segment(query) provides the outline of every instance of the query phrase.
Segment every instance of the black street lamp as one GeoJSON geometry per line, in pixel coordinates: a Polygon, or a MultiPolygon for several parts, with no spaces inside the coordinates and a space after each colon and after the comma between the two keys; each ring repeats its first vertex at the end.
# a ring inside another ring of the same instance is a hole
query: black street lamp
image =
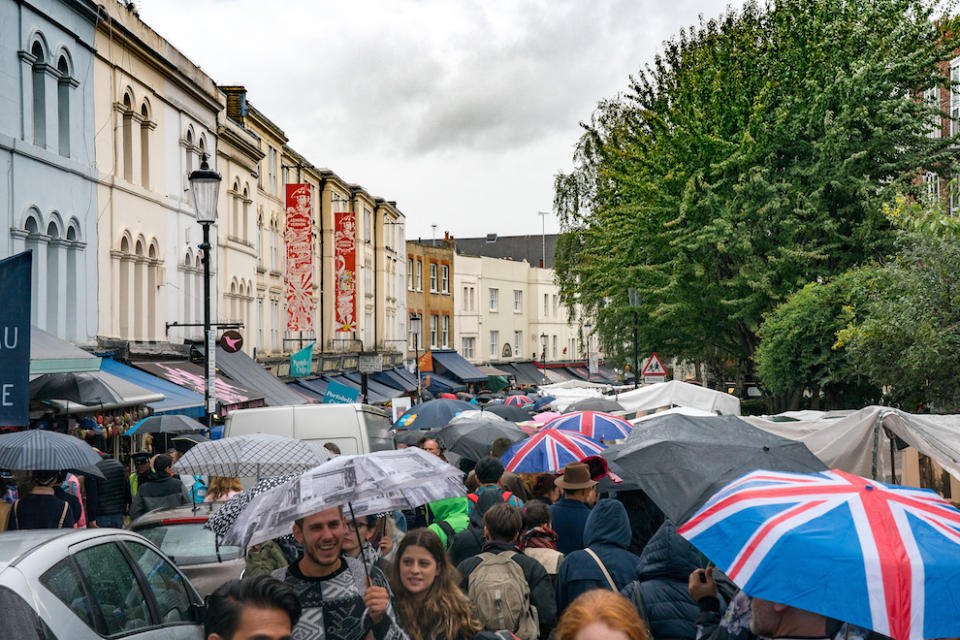
{"type": "Polygon", "coordinates": [[[419,347],[419,336],[421,328],[422,316],[419,314],[411,314],[409,319],[411,331],[413,332],[415,352],[415,362],[417,385],[417,402],[420,402],[422,390],[421,389],[421,380],[419,364],[419,355],[418,351],[419,347]]]}
{"type": "Polygon", "coordinates": [[[542,352],[541,356],[543,373],[543,377],[546,377],[546,360],[547,344],[548,336],[545,332],[540,334],[541,341],[542,347],[542,352]]]}
{"type": "Polygon", "coordinates": [[[633,388],[637,389],[639,385],[639,373],[638,336],[638,313],[642,300],[642,296],[636,288],[629,288],[628,291],[629,304],[633,311],[634,328],[633,349],[634,376],[635,380],[633,388]]]}
{"type": "Polygon", "coordinates": [[[199,248],[203,250],[204,280],[204,322],[205,383],[204,392],[206,425],[209,430],[212,426],[212,419],[216,409],[216,400],[214,391],[215,377],[215,332],[211,331],[210,306],[210,256],[211,248],[209,236],[210,226],[216,221],[218,193],[221,180],[220,174],[210,169],[207,162],[208,155],[203,153],[200,168],[190,173],[189,178],[195,206],[195,215],[203,230],[203,242],[199,248]]]}

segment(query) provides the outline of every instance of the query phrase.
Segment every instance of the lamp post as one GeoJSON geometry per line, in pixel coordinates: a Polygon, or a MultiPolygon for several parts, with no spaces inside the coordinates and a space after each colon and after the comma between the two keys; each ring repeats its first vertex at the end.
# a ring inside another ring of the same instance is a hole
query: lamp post
{"type": "Polygon", "coordinates": [[[634,388],[637,389],[639,385],[639,377],[638,334],[638,313],[642,300],[642,296],[636,288],[629,288],[628,293],[629,305],[633,308],[634,331],[633,345],[634,381],[634,388]]]}
{"type": "Polygon", "coordinates": [[[417,402],[419,403],[421,396],[421,380],[419,364],[419,355],[418,350],[419,336],[421,328],[422,316],[419,314],[411,314],[410,319],[410,326],[413,333],[415,352],[415,362],[417,385],[417,402]]]}
{"type": "Polygon", "coordinates": [[[220,174],[210,169],[207,162],[208,155],[203,153],[200,168],[190,173],[189,180],[195,206],[195,215],[203,230],[203,242],[199,248],[203,250],[204,280],[204,307],[205,379],[204,395],[205,401],[205,419],[208,430],[212,427],[212,419],[216,409],[216,400],[214,391],[215,371],[214,331],[211,330],[210,307],[210,256],[211,248],[209,236],[210,226],[216,221],[218,195],[221,178],[220,174]]]}
{"type": "Polygon", "coordinates": [[[547,345],[548,335],[544,332],[540,334],[542,349],[541,357],[543,373],[543,377],[546,377],[545,370],[546,372],[546,359],[547,345]]]}

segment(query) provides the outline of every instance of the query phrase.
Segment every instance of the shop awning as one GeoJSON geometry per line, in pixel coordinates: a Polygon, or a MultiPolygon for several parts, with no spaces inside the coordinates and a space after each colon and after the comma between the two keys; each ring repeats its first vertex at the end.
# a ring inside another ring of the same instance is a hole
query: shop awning
{"type": "Polygon", "coordinates": [[[581,379],[575,376],[564,368],[560,367],[561,368],[547,368],[544,373],[551,383],[558,383],[570,380],[577,380],[581,379]]]}
{"type": "Polygon", "coordinates": [[[138,406],[161,401],[165,399],[164,394],[147,389],[121,378],[101,370],[84,373],[99,379],[110,387],[121,397],[120,401],[86,405],[54,399],[44,401],[43,404],[55,408],[60,413],[68,413],[72,415],[138,406]]]}
{"type": "Polygon", "coordinates": [[[488,377],[493,376],[505,376],[509,377],[515,374],[511,371],[506,371],[501,368],[497,368],[490,366],[478,366],[477,368],[481,371],[485,373],[488,377]]]}
{"type": "Polygon", "coordinates": [[[163,400],[147,403],[155,414],[181,414],[196,418],[205,415],[202,395],[141,370],[120,363],[110,358],[103,358],[101,364],[101,370],[112,375],[149,390],[159,393],[165,396],[163,400]]]}
{"type": "Polygon", "coordinates": [[[51,373],[60,373],[98,371],[100,367],[100,359],[92,354],[43,330],[31,324],[30,347],[30,365],[29,372],[30,376],[51,373]]]}
{"type": "Polygon", "coordinates": [[[603,366],[598,367],[598,377],[604,379],[609,382],[613,384],[618,384],[618,376],[615,370],[603,366]]]}
{"type": "Polygon", "coordinates": [[[551,381],[543,375],[538,367],[532,362],[516,362],[499,364],[498,366],[512,374],[519,385],[541,385],[549,383],[551,381]]]}
{"type": "Polygon", "coordinates": [[[217,345],[216,358],[216,365],[222,372],[241,385],[249,389],[255,389],[262,394],[266,405],[271,406],[283,406],[303,404],[308,404],[307,400],[300,395],[292,391],[276,377],[242,351],[231,353],[226,352],[223,348],[217,345]]]}
{"type": "Polygon", "coordinates": [[[381,383],[407,393],[415,392],[417,387],[415,380],[412,376],[408,377],[403,375],[396,369],[392,369],[372,374],[371,377],[381,383]]]}
{"type": "Polygon", "coordinates": [[[421,373],[422,385],[426,387],[431,393],[466,391],[466,386],[436,373],[425,373],[421,373]]]}
{"type": "Polygon", "coordinates": [[[461,356],[458,352],[451,350],[443,351],[434,349],[431,353],[435,367],[439,366],[438,373],[465,383],[474,382],[485,382],[487,378],[486,374],[461,356]]]}
{"type": "MultiPolygon", "coordinates": [[[[205,375],[202,367],[189,361],[158,361],[150,362],[142,361],[132,363],[135,367],[202,395],[205,387],[205,375]]],[[[264,394],[250,390],[220,375],[216,375],[214,395],[223,414],[236,409],[249,408],[264,406],[264,394]]]]}
{"type": "Polygon", "coordinates": [[[564,368],[573,378],[583,380],[590,381],[590,376],[589,371],[586,367],[580,366],[569,366],[564,368]]]}
{"type": "MultiPolygon", "coordinates": [[[[289,389],[303,396],[314,403],[323,403],[323,394],[316,391],[304,385],[300,384],[301,380],[300,379],[287,383],[286,384],[289,389]]],[[[324,389],[327,384],[324,383],[324,389]]]]}
{"type": "MultiPolygon", "coordinates": [[[[328,381],[332,381],[357,390],[361,389],[360,383],[354,381],[342,374],[326,376],[325,374],[322,378],[328,381]]],[[[368,386],[367,403],[374,404],[390,403],[391,398],[380,394],[375,391],[368,386]]]]}
{"type": "MultiPolygon", "coordinates": [[[[399,397],[403,395],[403,391],[391,386],[378,382],[372,375],[368,374],[367,387],[368,385],[368,392],[374,392],[382,396],[389,398],[399,397]]],[[[362,373],[351,372],[343,375],[356,383],[362,385],[362,373]]]]}

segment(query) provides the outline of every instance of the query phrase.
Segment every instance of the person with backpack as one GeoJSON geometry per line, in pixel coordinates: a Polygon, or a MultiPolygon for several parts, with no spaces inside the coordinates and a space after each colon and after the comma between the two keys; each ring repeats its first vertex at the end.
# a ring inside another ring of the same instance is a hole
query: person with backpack
{"type": "Polygon", "coordinates": [[[501,479],[504,474],[504,466],[500,460],[491,456],[487,456],[480,460],[475,467],[476,478],[478,482],[476,490],[467,496],[470,501],[469,510],[472,511],[480,496],[488,492],[496,492],[502,501],[519,508],[524,506],[520,497],[500,486],[501,479]]]}
{"type": "Polygon", "coordinates": [[[538,502],[530,502],[525,508],[523,516],[524,520],[524,531],[521,537],[519,547],[524,554],[535,559],[543,565],[551,580],[556,591],[559,569],[564,558],[563,554],[558,551],[556,545],[557,535],[551,528],[551,512],[548,505],[538,502]]]}
{"type": "Polygon", "coordinates": [[[540,637],[547,638],[555,622],[557,611],[555,595],[549,575],[538,561],[519,552],[516,546],[522,527],[521,510],[509,504],[500,501],[488,509],[483,517],[485,542],[480,554],[463,560],[457,567],[463,577],[461,586],[467,593],[475,614],[486,631],[510,631],[523,640],[535,640],[540,637]]]}
{"type": "Polygon", "coordinates": [[[395,569],[392,573],[390,583],[400,624],[412,640],[472,640],[482,626],[472,613],[470,604],[458,585],[459,576],[447,556],[445,549],[438,536],[430,529],[417,529],[406,534],[398,546],[395,569]]]}
{"type": "Polygon", "coordinates": [[[611,499],[603,499],[598,502],[587,518],[584,536],[585,548],[566,555],[558,573],[557,604],[561,612],[579,595],[594,589],[609,589],[618,593],[634,579],[641,558],[627,550],[631,537],[628,515],[621,502],[611,499]]]}

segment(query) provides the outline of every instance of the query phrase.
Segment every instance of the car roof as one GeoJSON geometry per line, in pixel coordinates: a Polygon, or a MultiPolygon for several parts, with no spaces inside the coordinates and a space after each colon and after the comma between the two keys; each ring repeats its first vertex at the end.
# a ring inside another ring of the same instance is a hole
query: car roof
{"type": "Polygon", "coordinates": [[[67,546],[90,539],[100,537],[132,536],[143,538],[137,534],[125,532],[107,528],[102,529],[70,528],[68,529],[49,529],[0,532],[0,572],[6,567],[15,564],[22,558],[47,546],[55,545],[61,542],[67,546]]]}
{"type": "Polygon", "coordinates": [[[185,505],[176,507],[156,509],[141,516],[129,525],[129,528],[134,530],[145,526],[151,526],[160,524],[164,519],[170,519],[203,518],[204,520],[216,513],[224,503],[222,502],[206,502],[193,505],[185,505]]]}

